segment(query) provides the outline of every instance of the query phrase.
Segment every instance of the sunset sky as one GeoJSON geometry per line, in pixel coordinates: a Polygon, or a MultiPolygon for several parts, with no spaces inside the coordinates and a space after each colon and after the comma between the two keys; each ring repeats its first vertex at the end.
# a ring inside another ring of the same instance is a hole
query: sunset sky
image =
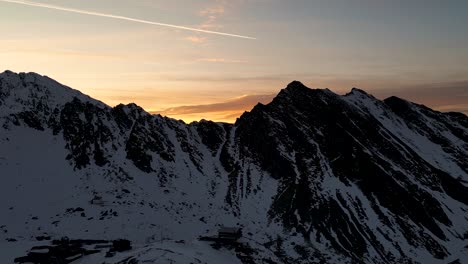
{"type": "Polygon", "coordinates": [[[329,88],[338,93],[346,93],[353,87],[364,89],[380,98],[395,95],[445,111],[468,112],[468,1],[463,0],[206,0],[43,0],[32,2],[154,22],[256,38],[249,39],[226,35],[219,35],[94,15],[76,13],[4,1],[0,1],[0,71],[35,72],[45,75],[111,105],[134,102],[149,111],[189,121],[203,119],[231,122],[258,102],[267,102],[292,80],[298,80],[313,88],[329,88]]]}

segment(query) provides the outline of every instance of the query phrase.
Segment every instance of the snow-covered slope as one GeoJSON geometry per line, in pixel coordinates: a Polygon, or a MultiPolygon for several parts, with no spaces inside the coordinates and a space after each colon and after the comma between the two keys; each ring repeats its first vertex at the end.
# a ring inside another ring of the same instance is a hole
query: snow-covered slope
{"type": "MultiPolygon", "coordinates": [[[[125,259],[163,263],[241,263],[324,263],[446,263],[452,261],[468,261],[468,117],[457,113],[442,113],[393,97],[381,101],[357,89],[342,97],[327,90],[312,90],[297,82],[290,83],[269,105],[259,105],[238,119],[235,125],[205,121],[188,124],[168,118],[150,114],[134,104],[111,107],[45,77],[35,74],[5,72],[0,75],[0,231],[0,261],[8,263],[37,243],[36,236],[106,239],[127,238],[136,245],[134,250],[104,259],[108,263],[117,263],[125,259]],[[196,237],[214,234],[220,225],[244,227],[244,236],[240,241],[253,252],[248,258],[241,258],[234,249],[214,249],[196,237]]],[[[103,262],[104,256],[95,255],[81,259],[79,263],[103,262]]]]}

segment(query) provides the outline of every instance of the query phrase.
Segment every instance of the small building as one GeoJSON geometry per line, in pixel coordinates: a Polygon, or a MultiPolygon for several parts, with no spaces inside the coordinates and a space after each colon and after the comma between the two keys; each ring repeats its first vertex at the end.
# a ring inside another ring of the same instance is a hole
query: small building
{"type": "Polygon", "coordinates": [[[221,227],[218,231],[218,238],[220,239],[232,241],[235,241],[241,238],[242,236],[242,228],[236,227],[221,227]]]}

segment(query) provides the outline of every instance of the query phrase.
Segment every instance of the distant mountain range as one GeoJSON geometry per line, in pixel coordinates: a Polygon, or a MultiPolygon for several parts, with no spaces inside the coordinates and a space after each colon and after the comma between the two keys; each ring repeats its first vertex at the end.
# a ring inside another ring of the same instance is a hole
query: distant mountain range
{"type": "Polygon", "coordinates": [[[152,115],[134,104],[112,107],[39,74],[6,72],[0,74],[0,263],[8,263],[42,241],[35,241],[41,236],[100,239],[129,238],[134,244],[134,250],[106,258],[101,254],[83,257],[79,263],[210,263],[468,263],[468,117],[460,113],[444,113],[395,97],[379,100],[357,88],[345,95],[338,95],[327,89],[309,89],[299,82],[293,81],[267,105],[259,104],[231,124],[202,121],[189,124],[159,115],[152,115]],[[196,240],[200,236],[215,234],[220,226],[243,226],[243,235],[240,241],[247,251],[229,247],[211,247],[209,243],[196,240]]]}

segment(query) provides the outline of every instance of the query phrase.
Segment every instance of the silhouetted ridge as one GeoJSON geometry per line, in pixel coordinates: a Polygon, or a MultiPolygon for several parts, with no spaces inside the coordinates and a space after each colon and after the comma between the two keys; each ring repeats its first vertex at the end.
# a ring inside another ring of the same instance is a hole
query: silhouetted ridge
{"type": "Polygon", "coordinates": [[[305,86],[302,82],[296,80],[294,81],[293,81],[287,85],[286,89],[302,89],[307,88],[307,89],[309,88],[305,86]]]}

